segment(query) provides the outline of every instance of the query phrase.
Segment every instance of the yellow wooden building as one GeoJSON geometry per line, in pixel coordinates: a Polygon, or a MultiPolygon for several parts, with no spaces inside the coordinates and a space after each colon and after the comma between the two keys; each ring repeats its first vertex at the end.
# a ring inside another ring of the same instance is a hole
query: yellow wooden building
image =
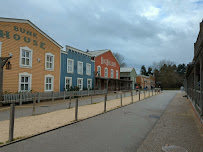
{"type": "Polygon", "coordinates": [[[12,92],[29,91],[38,92],[55,91],[55,92],[59,91],[60,79],[60,53],[62,46],[55,41],[31,22],[28,20],[17,19],[5,18],[0,18],[0,57],[7,57],[11,52],[12,57],[9,61],[11,65],[11,70],[4,68],[3,83],[3,92],[12,92]]]}

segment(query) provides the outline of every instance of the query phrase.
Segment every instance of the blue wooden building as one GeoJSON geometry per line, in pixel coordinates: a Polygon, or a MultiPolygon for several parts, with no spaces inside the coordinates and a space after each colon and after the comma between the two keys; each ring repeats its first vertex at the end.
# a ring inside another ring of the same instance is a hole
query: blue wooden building
{"type": "Polygon", "coordinates": [[[78,49],[74,48],[70,46],[66,46],[66,51],[61,51],[61,66],[60,85],[60,91],[68,90],[73,89],[77,87],[79,87],[79,90],[93,89],[94,87],[94,76],[95,62],[89,53],[87,52],[82,51],[78,49]]]}

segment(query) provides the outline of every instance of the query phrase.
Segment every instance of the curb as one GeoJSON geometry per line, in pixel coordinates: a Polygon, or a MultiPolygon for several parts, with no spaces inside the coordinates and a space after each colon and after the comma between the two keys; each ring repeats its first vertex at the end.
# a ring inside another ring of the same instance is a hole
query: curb
{"type": "Polygon", "coordinates": [[[154,95],[147,98],[142,99],[132,103],[130,103],[126,105],[124,105],[120,107],[118,107],[114,109],[108,110],[110,111],[103,112],[93,116],[83,119],[77,121],[73,120],[75,122],[72,122],[68,124],[63,125],[59,127],[57,127],[53,129],[46,131],[33,135],[32,135],[28,137],[23,138],[18,140],[12,141],[12,142],[1,145],[0,144],[0,148],[5,147],[12,144],[16,143],[32,138],[46,133],[62,128],[66,127],[70,125],[72,125],[76,123],[80,122],[96,117],[106,113],[111,112],[118,109],[128,106],[132,104],[134,104],[138,102],[142,101],[146,99],[150,99],[148,98],[158,95],[162,94],[160,93],[155,95],[154,95]]]}

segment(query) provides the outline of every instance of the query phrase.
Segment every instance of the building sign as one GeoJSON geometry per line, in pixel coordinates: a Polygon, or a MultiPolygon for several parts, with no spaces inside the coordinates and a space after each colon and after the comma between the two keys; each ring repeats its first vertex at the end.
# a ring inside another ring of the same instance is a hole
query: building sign
{"type": "Polygon", "coordinates": [[[116,62],[109,61],[109,59],[103,59],[103,57],[101,57],[101,64],[106,64],[107,66],[111,66],[116,67],[116,62]]]}
{"type": "Polygon", "coordinates": [[[13,29],[16,33],[12,35],[11,36],[10,31],[5,31],[0,29],[0,38],[12,39],[10,38],[12,38],[17,41],[22,40],[27,43],[31,43],[35,46],[39,46],[40,48],[45,49],[46,44],[40,41],[38,41],[36,40],[37,36],[37,34],[33,32],[27,30],[23,28],[16,26],[15,25],[13,29]],[[18,34],[20,33],[24,33],[24,36],[23,37],[18,34]]]}

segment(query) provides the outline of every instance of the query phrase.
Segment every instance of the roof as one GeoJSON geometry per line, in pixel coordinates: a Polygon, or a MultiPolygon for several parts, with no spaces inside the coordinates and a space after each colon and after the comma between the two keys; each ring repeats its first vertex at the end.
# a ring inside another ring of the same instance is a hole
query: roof
{"type": "Polygon", "coordinates": [[[130,72],[135,68],[130,67],[128,68],[120,68],[120,72],[130,72]]]}
{"type": "Polygon", "coordinates": [[[149,76],[142,75],[138,75],[135,77],[142,77],[149,78],[149,76]]]}
{"type": "Polygon", "coordinates": [[[108,49],[104,49],[106,50],[101,50],[89,51],[88,53],[92,55],[93,56],[98,56],[109,51],[108,49]]]}
{"type": "Polygon", "coordinates": [[[60,48],[64,48],[62,46],[55,41],[45,33],[41,30],[35,25],[30,21],[25,19],[21,19],[9,18],[4,18],[0,17],[0,22],[9,22],[22,23],[26,23],[33,27],[35,29],[44,36],[60,48]]]}
{"type": "Polygon", "coordinates": [[[88,56],[92,57],[91,53],[90,55],[89,52],[86,52],[73,47],[66,45],[66,49],[67,53],[69,50],[77,52],[82,54],[88,56]]]}

